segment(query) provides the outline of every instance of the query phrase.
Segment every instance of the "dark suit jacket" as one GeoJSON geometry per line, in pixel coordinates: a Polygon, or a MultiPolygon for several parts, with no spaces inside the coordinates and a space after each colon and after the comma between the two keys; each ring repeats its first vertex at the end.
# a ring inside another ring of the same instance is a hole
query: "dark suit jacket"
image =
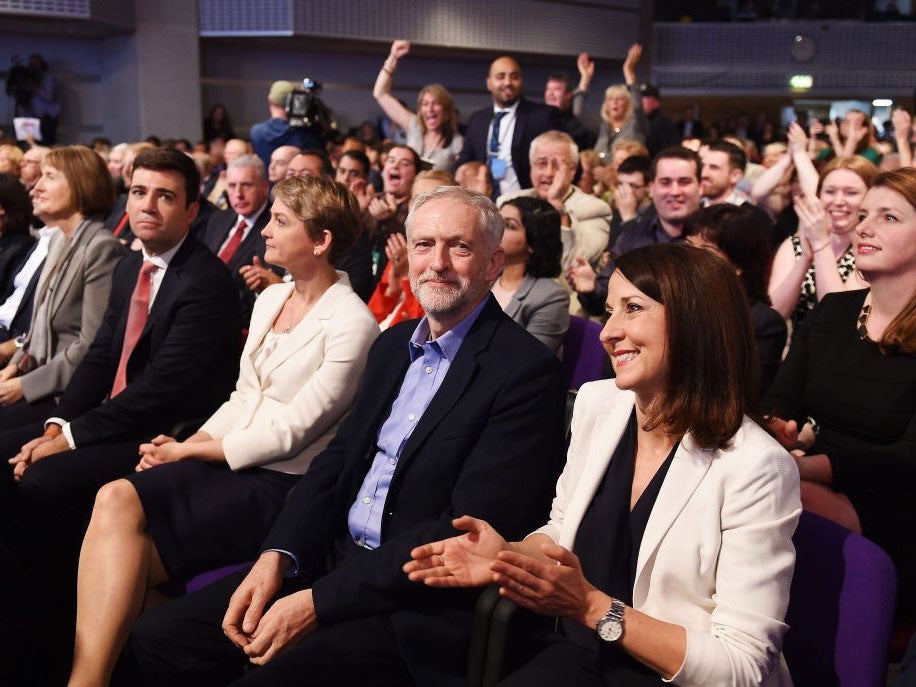
{"type": "MultiPolygon", "coordinates": [[[[529,152],[531,141],[543,132],[550,130],[558,130],[565,131],[559,110],[554,107],[531,102],[522,98],[519,102],[511,147],[512,162],[521,188],[531,188],[529,152]]],[[[493,116],[492,106],[472,113],[467,125],[463,149],[459,155],[456,167],[468,161],[475,160],[485,162],[488,158],[488,144],[487,135],[493,116]]]]}
{"type": "Polygon", "coordinates": [[[504,314],[492,296],[469,332],[441,386],[407,442],[392,479],[384,510],[381,547],[371,551],[360,552],[328,571],[324,561],[336,542],[348,539],[347,513],[375,456],[378,431],[390,412],[409,364],[408,341],[418,321],[404,322],[382,333],[370,351],[363,385],[350,414],[327,449],[318,455],[293,492],[262,548],[288,550],[298,557],[304,582],[311,585],[320,626],[372,615],[390,615],[405,660],[419,685],[465,685],[467,642],[476,590],[436,591],[409,581],[401,569],[414,546],[457,534],[450,521],[463,513],[485,518],[510,540],[530,533],[548,510],[556,479],[564,461],[563,437],[564,393],[561,369],[557,357],[504,314]]]}
{"type": "Polygon", "coordinates": [[[10,235],[4,234],[0,236],[0,293],[5,293],[12,290],[12,282],[22,265],[31,248],[35,244],[35,240],[28,231],[10,235]]]}
{"type": "MultiPolygon", "coordinates": [[[[265,207],[261,214],[227,265],[236,289],[241,306],[243,326],[247,327],[250,320],[256,294],[248,288],[239,272],[240,267],[252,264],[253,257],[257,256],[264,263],[265,240],[261,235],[261,231],[269,221],[270,217],[269,207],[265,207]]],[[[238,213],[229,209],[212,213],[202,236],[198,234],[199,239],[216,255],[238,221],[238,213]]]]}
{"type": "Polygon", "coordinates": [[[240,344],[240,325],[235,290],[224,265],[203,245],[189,237],[174,256],[158,290],[144,330],[128,362],[126,389],[112,399],[107,399],[119,364],[127,322],[130,301],[142,261],[142,253],[134,252],[125,257],[115,269],[110,299],[102,323],[88,352],[79,365],[60,400],[55,415],[70,421],[75,444],[80,447],[112,439],[137,439],[158,433],[180,420],[208,416],[230,393],[237,375],[240,344]]]}

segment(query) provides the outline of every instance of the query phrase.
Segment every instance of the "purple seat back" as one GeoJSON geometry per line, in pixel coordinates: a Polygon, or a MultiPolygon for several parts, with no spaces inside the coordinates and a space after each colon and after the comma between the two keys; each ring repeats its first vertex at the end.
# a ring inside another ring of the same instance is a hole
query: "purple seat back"
{"type": "Polygon", "coordinates": [[[571,316],[569,326],[563,342],[563,353],[562,362],[567,383],[567,388],[578,390],[585,382],[606,378],[607,355],[600,342],[598,336],[602,328],[599,324],[585,318],[575,316],[571,316]]]}
{"type": "Polygon", "coordinates": [[[794,683],[800,685],[855,687],[884,687],[895,610],[896,576],[894,567],[888,555],[871,541],[813,513],[803,512],[793,539],[797,557],[786,622],[791,626],[784,639],[784,652],[794,683]]]}

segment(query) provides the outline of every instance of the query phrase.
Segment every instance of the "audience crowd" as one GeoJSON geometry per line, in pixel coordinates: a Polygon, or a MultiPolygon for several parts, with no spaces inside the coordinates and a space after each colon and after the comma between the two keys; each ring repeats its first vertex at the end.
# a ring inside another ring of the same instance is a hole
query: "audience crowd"
{"type": "MultiPolygon", "coordinates": [[[[414,108],[392,95],[398,65],[411,54],[408,41],[396,40],[379,68],[372,94],[388,121],[384,132],[368,121],[343,134],[315,93],[279,80],[266,93],[266,118],[244,140],[224,104],[214,104],[203,123],[204,138],[51,146],[0,140],[0,427],[0,579],[10,593],[0,612],[0,683],[31,685],[278,685],[308,674],[315,684],[464,685],[475,587],[494,582],[519,605],[560,620],[544,646],[504,684],[663,684],[789,685],[789,669],[781,653],[794,559],[791,538],[803,508],[874,540],[890,555],[898,573],[897,625],[902,643],[916,624],[916,389],[916,126],[909,111],[896,108],[881,137],[866,112],[851,110],[835,123],[801,116],[784,130],[764,116],[704,122],[690,105],[676,122],[663,112],[659,89],[637,77],[641,45],[629,49],[619,83],[607,88],[599,113],[585,108],[596,66],[586,53],[577,58],[578,83],[562,70],[549,73],[541,103],[524,97],[522,67],[512,56],[498,56],[482,78],[493,102],[462,121],[444,79],[421,88],[414,108]],[[611,378],[569,391],[564,366],[580,349],[567,344],[584,317],[598,321],[611,378]],[[185,593],[188,581],[225,565],[234,570],[201,590],[185,593]]],[[[897,678],[901,687],[916,685],[916,638],[897,678]]]]}

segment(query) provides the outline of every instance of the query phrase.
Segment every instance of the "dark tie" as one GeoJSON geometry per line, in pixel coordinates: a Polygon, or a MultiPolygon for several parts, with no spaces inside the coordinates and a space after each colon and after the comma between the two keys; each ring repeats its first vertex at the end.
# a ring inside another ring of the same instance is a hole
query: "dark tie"
{"type": "Polygon", "coordinates": [[[133,351],[148,320],[152,275],[159,267],[148,261],[144,261],[140,270],[135,288],[131,297],[127,322],[120,360],[110,395],[113,398],[126,388],[126,370],[128,360],[133,351]]]}
{"type": "Polygon", "coordinates": [[[245,230],[248,225],[244,219],[240,219],[229,240],[219,253],[218,256],[224,263],[228,264],[238,249],[241,244],[243,235],[245,230]]]}
{"type": "Polygon", "coordinates": [[[500,124],[502,119],[509,113],[505,111],[494,113],[492,131],[489,147],[489,153],[491,157],[496,157],[499,151],[499,144],[500,124]]]}

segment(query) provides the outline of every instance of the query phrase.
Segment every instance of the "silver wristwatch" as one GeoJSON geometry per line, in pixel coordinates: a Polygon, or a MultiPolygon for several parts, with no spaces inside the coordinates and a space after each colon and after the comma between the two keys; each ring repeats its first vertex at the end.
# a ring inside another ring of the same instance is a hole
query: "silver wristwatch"
{"type": "Polygon", "coordinates": [[[625,605],[616,598],[612,598],[611,608],[596,622],[596,630],[600,638],[607,642],[615,642],[621,637],[624,627],[624,617],[625,605]]]}

